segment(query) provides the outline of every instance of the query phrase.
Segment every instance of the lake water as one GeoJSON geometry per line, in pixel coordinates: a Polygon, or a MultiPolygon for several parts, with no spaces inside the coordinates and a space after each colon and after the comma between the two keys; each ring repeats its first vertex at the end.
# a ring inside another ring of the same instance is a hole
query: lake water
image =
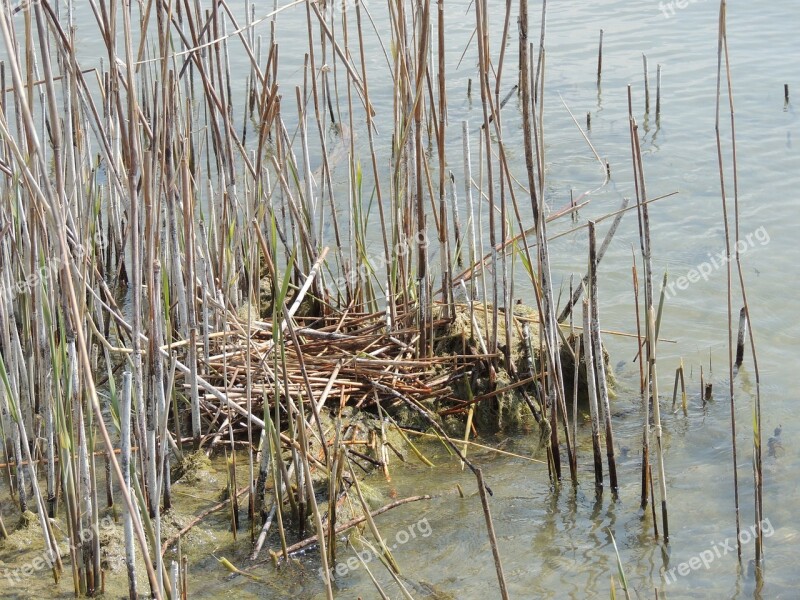
{"type": "MultiPolygon", "coordinates": [[[[549,3],[545,119],[548,203],[555,210],[569,203],[569,197],[600,186],[604,174],[563,104],[569,107],[583,127],[591,112],[590,141],[611,167],[611,180],[580,213],[581,219],[596,218],[617,208],[623,196],[634,197],[627,115],[627,84],[632,84],[649,197],[679,192],[650,206],[655,281],[667,270],[672,281],[709,262],[707,277],[675,291],[665,307],[661,333],[659,365],[671,539],[668,546],[653,538],[651,517],[639,511],[641,413],[635,343],[630,338],[605,336],[619,383],[613,408],[621,490],[616,503],[608,492],[599,500],[594,497],[588,427],[581,427],[579,489],[566,483],[556,492],[549,483],[546,465],[482,452],[474,454],[495,494],[490,502],[509,591],[514,598],[609,597],[610,578],[618,573],[610,532],[614,535],[629,584],[641,598],[665,597],[796,598],[800,580],[795,563],[800,546],[800,451],[794,442],[800,423],[796,406],[800,396],[797,374],[800,328],[797,317],[800,250],[797,243],[800,178],[800,155],[793,139],[800,135],[796,102],[784,103],[784,83],[795,98],[800,96],[800,19],[795,1],[729,3],[728,30],[735,101],[742,239],[748,240],[742,258],[760,370],[764,437],[783,428],[775,453],[764,452],[764,516],[768,519],[763,589],[758,590],[749,563],[755,554],[752,540],[743,544],[742,565],[736,561],[734,512],[727,357],[726,272],[712,263],[725,246],[714,128],[717,54],[718,2],[694,1],[674,10],[654,0],[549,3]],[[661,122],[644,114],[642,53],[650,60],[651,102],[654,108],[656,64],[663,65],[661,122]],[[670,412],[673,376],[681,358],[687,370],[689,414],[670,412]],[[714,399],[705,405],[700,401],[700,365],[714,385],[714,399]],[[599,29],[605,30],[602,85],[595,85],[599,29]]],[[[430,492],[435,498],[381,515],[377,524],[390,541],[416,523],[420,535],[396,546],[394,554],[416,597],[425,597],[426,588],[461,599],[500,597],[474,478],[436,445],[424,445],[438,467],[393,463],[391,484],[375,474],[369,481],[389,498],[430,492]],[[465,488],[465,499],[456,493],[456,483],[465,488]]],[[[473,160],[477,166],[477,128],[483,118],[476,84],[471,102],[466,95],[468,80],[477,78],[474,43],[458,64],[474,27],[474,13],[463,0],[446,4],[450,167],[461,182],[461,119],[471,121],[473,160]]],[[[231,581],[210,556],[192,562],[204,577],[190,580],[190,597],[324,597],[314,553],[302,559],[306,573],[257,571],[271,581],[268,587],[240,577],[231,581]]],[[[623,221],[600,269],[601,321],[604,329],[635,333],[630,247],[639,248],[636,214],[631,212],[623,221]]],[[[755,376],[749,351],[735,383],[742,530],[753,525],[752,426],[755,376]]],[[[306,45],[305,11],[301,5],[280,13],[276,37],[281,44],[281,79],[288,127],[306,45]]],[[[373,31],[368,31],[370,88],[380,134],[391,133],[391,96],[385,59],[373,31]]],[[[551,242],[554,284],[567,286],[571,273],[582,273],[588,254],[585,229],[551,242]]],[[[514,96],[503,111],[505,139],[516,176],[524,176],[518,99],[514,96]]],[[[361,566],[338,580],[337,598],[376,597],[376,591],[361,566]]],[[[94,21],[83,6],[78,19],[85,68],[92,61],[94,21]]],[[[501,97],[515,84],[516,24],[513,16],[501,97]]],[[[495,1],[490,9],[492,55],[496,59],[502,27],[503,4],[495,1]]],[[[534,440],[519,435],[485,441],[528,456],[534,440]]],[[[385,5],[373,1],[368,6],[385,44],[389,39],[385,5]]],[[[248,68],[243,55],[232,55],[234,85],[241,86],[248,68]]],[[[375,559],[369,564],[392,598],[401,596],[375,559]]],[[[225,556],[245,557],[247,541],[235,546],[221,538],[225,556]]],[[[531,5],[531,41],[538,40],[539,5],[531,5]]],[[[568,217],[550,225],[550,235],[572,228],[568,217]]],[[[514,297],[531,301],[530,290],[519,286],[514,297]]],[[[257,31],[268,38],[266,22],[257,31]]],[[[378,138],[384,153],[390,141],[378,138]]],[[[258,5],[257,17],[269,9],[258,5]]],[[[608,224],[597,226],[602,237],[608,224]]]]}

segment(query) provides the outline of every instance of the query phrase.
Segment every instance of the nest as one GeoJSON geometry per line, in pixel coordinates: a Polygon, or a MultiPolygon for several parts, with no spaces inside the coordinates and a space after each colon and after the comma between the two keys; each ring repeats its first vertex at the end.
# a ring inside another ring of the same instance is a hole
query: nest
{"type": "MultiPolygon", "coordinates": [[[[449,316],[437,307],[432,316],[433,356],[420,357],[418,327],[387,330],[386,313],[349,313],[318,317],[295,317],[291,329],[284,324],[284,332],[276,341],[272,322],[230,315],[229,334],[216,340],[213,352],[206,358],[204,378],[244,411],[228,410],[210,395],[200,400],[214,431],[223,424],[241,435],[246,429],[245,414],[249,404],[254,415],[264,415],[264,401],[273,409],[277,401],[282,410],[302,400],[307,417],[324,406],[337,413],[347,406],[388,414],[404,426],[427,430],[432,420],[450,432],[464,432],[465,417],[474,406],[478,429],[489,430],[531,426],[538,406],[530,367],[535,362],[525,348],[538,347],[538,341],[523,339],[524,321],[534,321],[531,311],[520,307],[511,317],[513,325],[511,352],[487,353],[479,340],[488,338],[482,328],[483,316],[475,319],[479,332],[472,325],[472,317],[487,309],[474,303],[472,312],[464,305],[450,307],[449,316]]],[[[398,319],[397,323],[412,322],[416,313],[398,319]]],[[[498,340],[505,340],[505,329],[501,326],[498,340]]]]}

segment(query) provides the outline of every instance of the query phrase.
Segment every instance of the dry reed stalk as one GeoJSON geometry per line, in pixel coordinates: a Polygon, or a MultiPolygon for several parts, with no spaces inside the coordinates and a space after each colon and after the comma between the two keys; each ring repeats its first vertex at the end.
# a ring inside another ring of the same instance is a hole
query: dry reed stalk
{"type": "MultiPolygon", "coordinates": [[[[120,442],[121,450],[120,465],[123,476],[122,486],[130,494],[131,486],[131,464],[130,460],[131,450],[131,399],[132,377],[130,372],[126,371],[123,375],[122,390],[120,404],[120,442]]],[[[123,518],[124,528],[124,539],[129,596],[130,600],[135,600],[138,596],[135,567],[136,563],[134,544],[133,522],[130,514],[126,513],[123,518]]]]}
{"type": "Polygon", "coordinates": [[[601,493],[603,486],[603,478],[602,457],[600,447],[599,419],[595,381],[596,377],[594,370],[595,363],[591,330],[591,311],[589,298],[584,298],[583,303],[583,313],[584,363],[586,367],[586,376],[591,420],[595,483],[596,493],[601,493]]]}
{"type": "Polygon", "coordinates": [[[550,267],[547,227],[548,218],[544,218],[545,210],[544,192],[545,188],[545,150],[543,121],[545,73],[545,43],[547,4],[546,0],[542,4],[542,11],[538,58],[532,98],[533,148],[537,166],[536,172],[538,189],[533,180],[529,180],[532,205],[535,217],[534,227],[536,232],[537,250],[538,282],[534,282],[537,295],[537,305],[542,316],[540,320],[540,339],[544,345],[544,354],[549,375],[543,384],[552,405],[551,416],[551,443],[556,475],[560,480],[560,462],[558,437],[557,433],[558,411],[560,406],[563,414],[568,451],[571,455],[566,413],[566,402],[560,354],[558,350],[559,333],[550,267]]]}
{"type": "MultiPolygon", "coordinates": [[[[589,221],[589,266],[590,280],[591,336],[595,361],[594,371],[597,378],[597,389],[605,423],[605,435],[609,477],[612,494],[617,495],[618,491],[618,485],[615,458],[614,440],[612,427],[608,387],[605,368],[599,321],[598,273],[599,255],[596,250],[595,227],[593,221],[589,221]]],[[[590,375],[587,368],[587,380],[590,375]]]]}
{"type": "MultiPolygon", "coordinates": [[[[506,0],[503,29],[500,45],[500,53],[497,64],[495,80],[495,102],[496,110],[493,114],[499,149],[500,187],[500,241],[504,244],[509,237],[508,233],[509,221],[507,203],[507,195],[512,191],[506,192],[506,179],[503,175],[509,172],[505,154],[502,133],[502,109],[505,104],[514,94],[515,88],[501,102],[500,95],[502,83],[502,75],[511,14],[511,0],[506,0]]],[[[505,308],[512,306],[513,288],[513,281],[509,276],[508,254],[502,251],[501,258],[502,284],[502,304],[505,308]]],[[[505,309],[504,314],[505,318],[504,327],[505,332],[504,349],[504,357],[506,365],[511,363],[512,332],[511,327],[511,311],[505,309]]]]}
{"type": "Polygon", "coordinates": [[[658,63],[657,67],[656,86],[656,122],[657,126],[660,125],[661,105],[661,100],[662,80],[661,76],[662,72],[662,65],[658,63]]]}
{"type": "MultiPolygon", "coordinates": [[[[641,322],[639,302],[639,292],[640,288],[638,278],[635,253],[632,246],[631,250],[632,254],[632,276],[634,296],[634,304],[637,328],[637,354],[634,360],[638,362],[640,375],[640,393],[642,400],[644,400],[645,386],[645,379],[642,352],[645,342],[643,339],[641,331],[641,322]]],[[[645,501],[643,494],[643,502],[645,501]]]]}
{"type": "Polygon", "coordinates": [[[495,114],[491,99],[489,80],[490,67],[489,62],[489,48],[488,17],[486,13],[488,6],[484,0],[477,0],[476,5],[476,14],[477,36],[480,77],[480,87],[482,107],[484,121],[482,134],[486,161],[487,191],[489,218],[489,243],[491,247],[491,266],[493,277],[492,285],[491,302],[493,309],[491,325],[488,337],[488,347],[491,353],[497,353],[498,343],[498,330],[499,326],[497,310],[499,297],[497,275],[498,271],[497,248],[497,228],[495,222],[495,197],[494,192],[495,186],[491,144],[489,133],[490,120],[495,114]]]}
{"type": "MultiPolygon", "coordinates": [[[[464,173],[465,178],[464,183],[468,217],[467,228],[469,232],[469,260],[471,265],[475,264],[477,243],[476,239],[475,216],[475,210],[473,197],[472,166],[469,136],[468,129],[468,121],[462,120],[461,124],[462,128],[462,146],[464,173]]],[[[474,315],[471,302],[476,296],[476,286],[474,277],[469,278],[470,285],[468,294],[465,289],[465,294],[470,306],[470,322],[474,322],[474,315]]],[[[463,278],[458,277],[463,287],[463,278]]],[[[474,327],[470,333],[474,335],[474,327]]]]}
{"type": "MultiPolygon", "coordinates": [[[[652,279],[652,265],[650,239],[649,217],[644,173],[638,134],[638,126],[633,115],[633,104],[631,86],[628,85],[628,111],[633,171],[639,221],[639,234],[644,273],[644,310],[646,316],[653,306],[652,279]]],[[[653,370],[649,367],[644,373],[643,386],[643,401],[644,409],[643,432],[642,467],[642,487],[641,508],[646,508],[648,501],[647,472],[649,468],[650,399],[654,397],[647,385],[653,385],[651,377],[653,370]]],[[[654,341],[650,335],[645,335],[644,342],[645,354],[644,359],[651,365],[654,341]]],[[[641,349],[640,345],[639,356],[642,361],[641,349]]],[[[637,311],[637,329],[639,324],[637,311]]],[[[644,322],[648,323],[649,317],[644,322]]]]}
{"type": "Polygon", "coordinates": [[[656,459],[658,463],[659,485],[661,500],[661,506],[663,533],[665,542],[669,544],[669,533],[667,503],[666,477],[664,467],[661,418],[660,413],[660,400],[658,394],[657,365],[656,356],[656,337],[655,330],[656,326],[654,310],[651,305],[648,312],[648,337],[651,341],[652,352],[649,363],[653,410],[653,418],[656,440],[656,459]]]}
{"type": "MultiPolygon", "coordinates": [[[[731,238],[722,144],[721,137],[721,95],[723,54],[727,68],[726,9],[726,0],[721,0],[719,14],[716,109],[715,129],[722,202],[722,207],[726,252],[727,316],[729,385],[734,493],[734,504],[737,546],[737,556],[741,560],[742,554],[739,496],[737,457],[737,441],[735,406],[733,339],[732,268],[731,238]]],[[[730,73],[726,71],[729,95],[731,92],[730,73]]],[[[737,195],[738,183],[734,177],[734,194],[737,195]]],[[[731,97],[731,123],[733,128],[733,110],[731,97]]],[[[704,390],[704,398],[708,397],[708,391],[704,390]]],[[[733,149],[735,157],[735,144],[733,149]]]]}
{"type": "MultiPolygon", "coordinates": [[[[190,149],[187,142],[183,149],[183,158],[180,162],[180,174],[183,192],[182,201],[184,245],[185,295],[178,295],[179,307],[183,307],[186,317],[186,332],[188,336],[187,360],[190,371],[189,380],[191,387],[189,400],[191,413],[191,429],[195,451],[199,448],[201,434],[202,436],[197,379],[198,372],[197,367],[197,314],[195,262],[194,209],[194,191],[190,181],[189,161],[190,149]]],[[[177,256],[178,247],[174,247],[177,256]]]]}
{"type": "MultiPolygon", "coordinates": [[[[4,416],[3,421],[4,428],[7,421],[9,421],[10,435],[4,430],[3,435],[4,440],[10,439],[13,455],[13,460],[6,458],[6,464],[15,466],[15,472],[13,480],[9,472],[9,488],[13,497],[16,492],[20,512],[24,514],[28,509],[25,469],[21,468],[25,463],[22,453],[19,428],[8,417],[14,414],[13,410],[15,406],[13,399],[17,395],[5,394],[0,394],[0,410],[4,416]]],[[[10,328],[7,328],[0,334],[4,356],[12,356],[10,328]]],[[[11,312],[10,307],[6,307],[6,298],[1,298],[0,303],[0,321],[8,323],[8,316],[11,312]]],[[[12,378],[9,384],[12,389],[16,382],[16,378],[12,378]]],[[[4,254],[7,255],[7,248],[4,246],[4,254]]],[[[6,270],[6,278],[10,275],[6,270]]]]}
{"type": "Polygon", "coordinates": [[[685,371],[682,358],[679,367],[681,389],[682,399],[682,406],[685,416],[687,413],[687,398],[684,373],[685,371]]]}
{"type": "MultiPolygon", "coordinates": [[[[732,284],[730,239],[723,153],[720,133],[721,109],[721,88],[723,57],[730,119],[731,149],[731,165],[733,182],[735,255],[739,284],[744,306],[740,314],[740,337],[744,337],[743,331],[749,322],[751,327],[746,287],[739,248],[740,235],[739,220],[739,191],[734,100],[727,35],[727,1],[721,0],[719,18],[717,82],[715,127],[727,256],[729,379],[729,389],[731,400],[732,449],[734,469],[734,489],[737,535],[737,552],[741,560],[738,478],[736,466],[736,434],[734,394],[734,364],[732,342],[732,284]]],[[[763,484],[762,461],[762,429],[760,379],[754,335],[751,330],[750,343],[756,382],[753,425],[753,462],[755,529],[756,533],[755,550],[756,577],[761,583],[763,556],[763,484]]],[[[784,92],[788,100],[788,87],[784,92]]]]}
{"type": "Polygon", "coordinates": [[[684,415],[688,414],[687,413],[686,406],[686,396],[683,377],[683,368],[682,363],[676,370],[675,374],[673,394],[672,409],[673,413],[676,411],[675,406],[677,399],[677,395],[679,382],[682,386],[682,406],[684,411],[684,415]]]}
{"type": "Polygon", "coordinates": [[[487,532],[489,537],[499,584],[501,596],[504,600],[508,600],[509,596],[503,570],[502,564],[491,515],[486,492],[487,487],[484,483],[481,469],[477,469],[475,473],[487,528],[487,532]]]}
{"type": "Polygon", "coordinates": [[[601,28],[600,32],[598,52],[597,73],[597,83],[598,89],[601,83],[602,67],[602,61],[603,39],[604,32],[601,28]]]}
{"type": "Polygon", "coordinates": [[[303,423],[299,429],[300,435],[300,440],[303,450],[302,455],[306,487],[305,491],[308,495],[308,499],[311,505],[318,537],[322,566],[326,573],[325,580],[326,593],[328,600],[333,600],[332,584],[328,565],[326,549],[326,542],[324,538],[322,520],[317,506],[310,468],[307,456],[308,448],[305,433],[305,419],[303,413],[303,403],[302,396],[300,396],[300,416],[303,423]]]}
{"type": "MultiPolygon", "coordinates": [[[[555,361],[551,360],[554,339],[550,336],[550,317],[548,309],[553,304],[547,302],[550,291],[546,249],[546,235],[542,227],[541,194],[542,190],[541,145],[536,124],[536,93],[531,94],[528,34],[528,7],[527,0],[521,0],[519,12],[519,48],[520,94],[522,105],[522,118],[526,167],[535,232],[538,243],[537,265],[540,278],[539,283],[533,282],[537,292],[536,299],[540,312],[544,317],[540,326],[541,339],[545,340],[547,364],[550,374],[554,373],[555,361]],[[537,182],[534,160],[538,168],[539,181],[537,182]]],[[[544,379],[544,372],[542,372],[542,388],[549,391],[552,405],[550,409],[551,446],[548,451],[549,461],[555,471],[551,474],[558,480],[561,476],[560,459],[558,447],[557,418],[558,413],[557,402],[553,402],[552,387],[544,379]]],[[[543,47],[543,32],[539,47],[543,47]]],[[[573,468],[573,480],[576,476],[573,468]]],[[[538,85],[534,79],[533,86],[538,85]]],[[[572,469],[573,461],[569,461],[572,469]]],[[[566,411],[564,417],[566,423],[566,411]]]]}
{"type": "MultiPolygon", "coordinates": [[[[581,338],[575,334],[573,314],[570,310],[569,319],[570,334],[568,339],[573,341],[574,346],[571,350],[573,365],[573,400],[572,407],[573,425],[572,430],[574,442],[571,461],[577,467],[578,414],[579,376],[580,372],[581,348],[581,338]]],[[[573,483],[577,484],[577,477],[574,477],[573,483]]],[[[570,286],[572,286],[572,277],[570,280],[570,286]]]]}
{"type": "MultiPolygon", "coordinates": [[[[375,127],[373,123],[371,111],[365,111],[365,115],[371,162],[375,186],[376,197],[382,233],[384,256],[387,264],[393,264],[390,252],[390,237],[387,233],[387,221],[378,163],[375,147],[374,134],[375,127]]],[[[363,40],[361,13],[362,2],[357,0],[356,5],[356,17],[363,84],[365,98],[365,102],[369,107],[369,90],[366,63],[366,53],[363,40]]],[[[397,314],[395,284],[395,279],[390,273],[387,279],[387,303],[391,324],[397,324],[397,314]]]]}

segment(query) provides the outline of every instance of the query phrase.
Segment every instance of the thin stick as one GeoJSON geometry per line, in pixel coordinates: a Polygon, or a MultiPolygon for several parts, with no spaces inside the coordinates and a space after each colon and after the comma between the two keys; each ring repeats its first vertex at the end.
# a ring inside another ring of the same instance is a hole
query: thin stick
{"type": "Polygon", "coordinates": [[[656,447],[659,475],[659,484],[661,499],[663,533],[665,542],[669,543],[669,533],[667,503],[666,479],[665,475],[662,439],[662,430],[660,414],[660,403],[658,395],[658,385],[656,361],[655,326],[655,314],[652,305],[648,312],[648,336],[651,340],[652,354],[650,360],[650,376],[652,393],[653,413],[653,417],[656,439],[656,447]]]}
{"type": "Polygon", "coordinates": [[[599,88],[601,81],[602,67],[603,45],[603,37],[604,33],[603,29],[600,29],[599,47],[598,52],[597,75],[597,84],[599,88]]]}
{"type": "Polygon", "coordinates": [[[503,571],[503,569],[496,538],[486,492],[486,488],[483,480],[482,471],[479,467],[475,472],[476,476],[489,538],[491,546],[499,584],[501,596],[504,600],[508,600],[509,597],[503,571]]]}
{"type": "Polygon", "coordinates": [[[685,382],[684,369],[683,360],[681,359],[679,370],[680,375],[680,379],[682,398],[682,407],[685,416],[687,413],[687,398],[685,382]]]}
{"type": "Polygon", "coordinates": [[[662,65],[658,63],[657,68],[657,84],[656,107],[656,122],[659,123],[660,122],[661,102],[661,81],[662,65]]]}
{"type": "MultiPolygon", "coordinates": [[[[735,518],[736,527],[737,555],[741,561],[742,551],[739,498],[736,428],[736,411],[734,387],[734,364],[732,335],[732,301],[731,240],[722,145],[720,124],[721,116],[721,93],[723,52],[727,63],[726,12],[726,0],[721,0],[719,12],[718,51],[715,129],[723,216],[726,247],[726,255],[728,338],[729,386],[731,423],[732,452],[735,518]]],[[[730,96],[730,77],[728,72],[728,92],[730,96]]],[[[733,119],[733,108],[731,104],[731,119],[733,119]]],[[[708,396],[707,390],[704,390],[704,398],[708,396]]]]}
{"type": "Polygon", "coordinates": [[[649,113],[650,107],[650,99],[649,80],[648,63],[647,58],[645,54],[642,55],[643,61],[644,81],[645,103],[645,113],[649,113]]]}
{"type": "MultiPolygon", "coordinates": [[[[760,373],[754,336],[751,331],[750,340],[751,350],[756,383],[756,388],[753,425],[753,450],[754,456],[753,465],[756,539],[755,550],[756,576],[758,585],[762,585],[763,535],[763,485],[762,462],[762,430],[760,373]]],[[[744,305],[743,310],[749,323],[749,308],[739,245],[740,238],[739,221],[739,198],[737,152],[734,101],[733,89],[727,41],[726,22],[726,4],[723,0],[721,4],[720,25],[722,44],[724,48],[726,76],[730,121],[732,169],[734,196],[735,255],[739,282],[744,305]]],[[[785,89],[785,95],[788,99],[788,85],[785,89]]],[[[717,98],[717,106],[719,109],[719,92],[717,98]]],[[[741,551],[741,540],[738,550],[741,551]]],[[[731,324],[729,319],[729,334],[731,324]]],[[[719,126],[716,131],[719,135],[719,126]]]]}

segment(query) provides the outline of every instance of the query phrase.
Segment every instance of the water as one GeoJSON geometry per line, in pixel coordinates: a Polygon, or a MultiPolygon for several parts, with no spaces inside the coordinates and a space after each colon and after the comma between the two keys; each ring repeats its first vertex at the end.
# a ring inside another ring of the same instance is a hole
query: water
{"type": "MultiPolygon", "coordinates": [[[[675,291],[664,312],[661,336],[675,341],[658,346],[671,540],[668,547],[653,538],[651,517],[638,511],[641,418],[634,344],[630,338],[605,336],[618,379],[618,397],[613,407],[621,486],[619,502],[594,498],[587,427],[581,428],[581,486],[552,491],[545,465],[483,452],[474,454],[494,492],[490,503],[511,597],[606,597],[618,567],[610,536],[613,532],[630,586],[642,597],[654,597],[654,587],[669,597],[796,598],[796,553],[800,547],[797,510],[800,453],[796,444],[798,385],[795,369],[800,327],[796,318],[800,255],[794,236],[800,184],[800,155],[794,144],[799,122],[795,103],[784,104],[783,85],[800,94],[798,16],[794,2],[731,3],[728,9],[728,35],[736,111],[741,237],[747,242],[742,258],[760,370],[764,436],[783,428],[774,456],[764,452],[764,508],[768,519],[764,586],[759,591],[748,563],[754,554],[753,541],[743,544],[742,568],[730,550],[735,535],[727,364],[726,273],[712,263],[725,244],[714,132],[718,4],[710,1],[691,2],[666,18],[656,1],[603,0],[590,3],[551,3],[548,12],[546,117],[548,200],[554,210],[603,182],[603,172],[562,104],[562,99],[584,127],[586,112],[592,112],[590,140],[600,156],[610,162],[612,179],[579,214],[591,219],[616,209],[623,196],[634,196],[628,133],[626,85],[632,84],[649,197],[680,192],[650,205],[655,279],[668,270],[671,282],[695,269],[708,269],[707,277],[675,291]],[[650,59],[651,107],[655,106],[655,66],[664,66],[661,123],[643,111],[642,52],[650,59]],[[689,402],[688,416],[668,410],[674,372],[681,359],[686,367],[689,402]],[[594,85],[599,28],[605,29],[602,86],[594,85]],[[702,364],[716,397],[704,407],[700,400],[699,371],[702,364]]],[[[498,598],[496,578],[474,479],[436,445],[424,445],[438,467],[433,471],[413,462],[392,465],[392,483],[375,474],[370,481],[389,498],[428,493],[436,497],[380,516],[378,525],[390,541],[424,518],[432,534],[399,544],[394,553],[415,597],[424,597],[427,588],[459,598],[498,598]],[[455,486],[460,484],[468,497],[460,499],[455,486]]],[[[313,554],[300,560],[303,566],[276,574],[270,567],[257,573],[271,580],[267,587],[241,577],[230,581],[205,547],[191,564],[204,576],[190,581],[191,597],[324,597],[313,554]]],[[[467,80],[476,77],[474,44],[456,67],[474,26],[474,15],[463,0],[447,5],[450,168],[461,181],[460,120],[469,118],[473,133],[482,117],[476,84],[472,101],[466,98],[467,80]]],[[[638,250],[638,227],[633,213],[626,217],[600,268],[601,321],[606,330],[635,332],[631,275],[631,246],[638,250]]],[[[756,390],[753,362],[748,353],[735,383],[742,529],[747,532],[753,523],[751,414],[756,390]]],[[[299,84],[305,43],[305,12],[296,8],[280,14],[277,37],[281,43],[283,92],[293,106],[293,82],[299,84]]],[[[367,32],[371,93],[380,134],[391,132],[391,105],[385,60],[373,32],[367,32]]],[[[555,284],[567,286],[570,274],[582,272],[587,257],[585,230],[551,243],[555,284]]],[[[516,97],[504,108],[505,137],[516,176],[525,175],[516,97]]],[[[337,597],[377,596],[365,570],[360,566],[339,579],[337,597]]],[[[514,84],[515,36],[509,43],[502,96],[514,84]]],[[[497,58],[503,6],[492,6],[492,55],[497,58]]],[[[376,559],[368,564],[393,599],[400,594],[376,559]]],[[[505,440],[506,448],[528,456],[534,442],[522,435],[505,440]]],[[[368,7],[386,42],[388,38],[384,6],[374,2],[368,7]]],[[[237,559],[246,555],[246,541],[235,547],[221,535],[218,548],[237,559]]],[[[79,31],[94,31],[90,14],[79,11],[79,31]]],[[[538,7],[532,6],[531,41],[538,39],[538,7]]],[[[235,54],[232,73],[246,73],[247,63],[235,54]]],[[[571,228],[567,218],[551,225],[550,234],[571,228]]],[[[88,34],[80,51],[90,58],[94,43],[88,34]]],[[[514,297],[530,300],[530,290],[519,285],[514,297]]],[[[727,120],[723,120],[723,144],[730,148],[727,120]]],[[[473,159],[477,165],[477,135],[473,136],[473,159]]]]}

